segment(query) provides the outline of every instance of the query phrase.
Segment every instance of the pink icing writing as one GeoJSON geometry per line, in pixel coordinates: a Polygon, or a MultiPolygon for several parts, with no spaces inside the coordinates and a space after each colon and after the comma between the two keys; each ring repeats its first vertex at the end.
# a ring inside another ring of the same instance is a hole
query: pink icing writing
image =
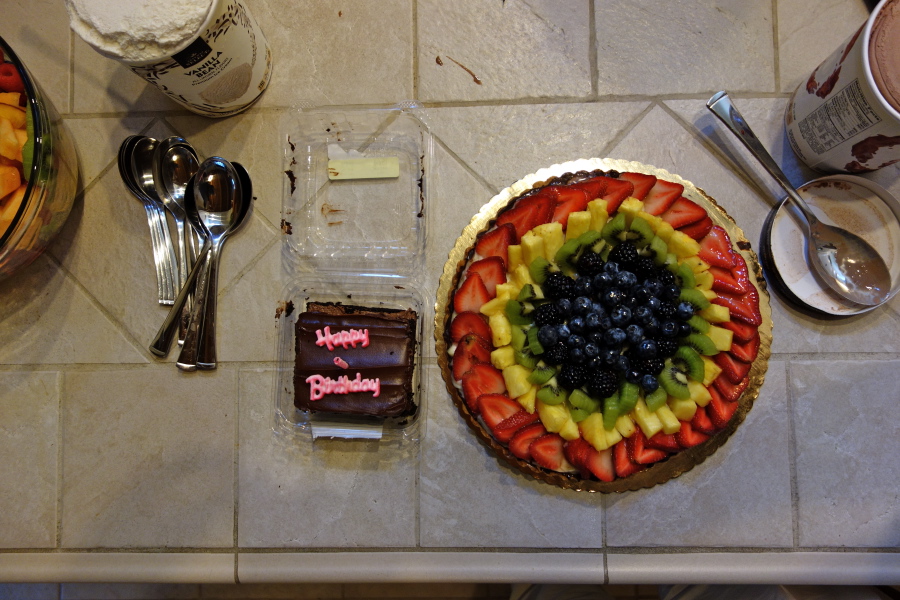
{"type": "Polygon", "coordinates": [[[326,346],[329,351],[333,351],[335,347],[342,346],[345,350],[349,347],[355,348],[358,343],[364,348],[369,345],[369,333],[368,329],[357,330],[353,329],[331,333],[330,327],[326,326],[324,330],[316,330],[316,346],[326,346]]]}
{"type": "Polygon", "coordinates": [[[349,364],[340,357],[334,357],[333,361],[335,365],[343,369],[347,369],[349,368],[349,364]]]}
{"type": "Polygon", "coordinates": [[[316,374],[310,376],[305,380],[310,386],[310,400],[316,400],[320,399],[327,394],[346,394],[362,392],[372,392],[374,397],[378,397],[380,393],[380,379],[363,379],[361,373],[357,373],[355,379],[350,379],[346,376],[340,376],[335,380],[331,378],[316,374]]]}

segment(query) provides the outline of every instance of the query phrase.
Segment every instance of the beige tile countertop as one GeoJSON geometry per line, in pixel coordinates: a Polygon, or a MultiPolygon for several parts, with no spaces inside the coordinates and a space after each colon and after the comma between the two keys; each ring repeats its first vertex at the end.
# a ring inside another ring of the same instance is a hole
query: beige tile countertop
{"type": "MultiPolygon", "coordinates": [[[[712,93],[726,88],[796,185],[817,175],[799,164],[786,142],[781,118],[789,93],[869,15],[864,0],[684,0],[670,3],[653,0],[246,0],[273,46],[273,81],[259,103],[243,114],[216,121],[187,113],[119,64],[100,56],[70,32],[63,0],[6,3],[0,32],[22,56],[64,117],[80,152],[81,192],[62,234],[39,260],[0,286],[0,581],[334,582],[393,581],[459,581],[900,583],[900,299],[863,316],[829,322],[805,316],[773,294],[774,351],[760,397],[737,433],[699,468],[654,489],[616,495],[576,493],[534,481],[502,465],[470,434],[443,388],[429,328],[421,361],[429,390],[422,438],[412,455],[399,460],[374,442],[281,443],[272,435],[277,301],[281,291],[282,117],[292,106],[383,107],[413,99],[425,107],[434,143],[424,285],[433,295],[447,253],[472,215],[498,191],[538,168],[587,156],[625,158],[668,169],[706,190],[734,217],[755,246],[778,188],[704,107],[712,93]],[[185,136],[203,156],[218,155],[243,163],[253,177],[255,202],[249,224],[225,246],[219,292],[219,369],[187,375],[146,350],[167,310],[156,303],[145,215],[120,181],[114,158],[122,139],[135,133],[185,136]]],[[[900,196],[899,168],[890,167],[866,176],[900,196]]]]}

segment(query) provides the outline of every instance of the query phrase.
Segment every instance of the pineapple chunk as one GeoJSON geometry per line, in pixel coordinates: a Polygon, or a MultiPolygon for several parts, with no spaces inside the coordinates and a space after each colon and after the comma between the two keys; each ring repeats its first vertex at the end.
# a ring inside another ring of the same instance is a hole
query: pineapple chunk
{"type": "Polygon", "coordinates": [[[528,267],[524,264],[521,264],[516,267],[512,277],[513,281],[517,286],[520,289],[527,284],[535,284],[528,267]]]}
{"type": "Polygon", "coordinates": [[[524,410],[530,414],[534,413],[536,409],[536,393],[540,386],[532,385],[529,391],[516,397],[516,401],[521,405],[524,410]]]}
{"type": "Polygon", "coordinates": [[[591,228],[592,216],[590,211],[579,211],[577,212],[573,212],[569,215],[565,237],[566,241],[577,238],[591,228]]]}
{"type": "Polygon", "coordinates": [[[633,219],[637,214],[643,212],[643,202],[633,197],[627,197],[620,205],[618,211],[625,214],[626,221],[626,225],[630,226],[633,219]]]}
{"type": "Polygon", "coordinates": [[[510,396],[516,398],[529,392],[533,384],[527,381],[527,379],[531,372],[531,370],[519,364],[514,363],[501,370],[503,378],[510,396]]]}
{"type": "Polygon", "coordinates": [[[607,439],[606,431],[604,427],[602,413],[596,412],[583,419],[578,425],[582,437],[598,451],[603,451],[609,447],[607,439]]]}
{"type": "Polygon", "coordinates": [[[604,429],[606,437],[607,446],[611,447],[623,439],[623,436],[619,433],[617,429],[613,428],[612,430],[604,429]]]}
{"type": "Polygon", "coordinates": [[[716,349],[722,352],[730,350],[732,345],[733,335],[733,331],[717,326],[711,325],[707,335],[711,338],[715,345],[716,349]]]}
{"type": "Polygon", "coordinates": [[[533,231],[529,231],[523,235],[520,241],[522,249],[522,262],[524,266],[530,265],[535,258],[545,256],[544,241],[542,237],[538,235],[533,231]]]}
{"type": "Polygon", "coordinates": [[[563,244],[565,239],[561,223],[553,222],[539,225],[532,230],[543,239],[544,247],[543,249],[545,258],[551,262],[554,258],[556,253],[563,244]]]}
{"type": "Polygon", "coordinates": [[[710,304],[709,306],[699,311],[698,314],[711,323],[718,323],[730,321],[730,314],[728,308],[725,306],[714,304],[710,304]]]}
{"type": "Polygon", "coordinates": [[[522,247],[518,244],[508,246],[507,250],[508,256],[508,263],[507,268],[508,272],[513,272],[518,265],[523,264],[522,259],[522,247]]]}
{"type": "Polygon", "coordinates": [[[700,249],[699,243],[688,235],[676,230],[671,235],[667,241],[670,250],[680,258],[685,258],[695,256],[699,253],[700,249]]]}
{"type": "Polygon", "coordinates": [[[663,425],[656,413],[650,411],[643,399],[639,398],[633,412],[635,420],[647,438],[651,437],[663,429],[663,425]]]}
{"type": "Polygon", "coordinates": [[[685,399],[680,399],[669,396],[667,400],[667,405],[676,418],[682,421],[690,421],[694,416],[697,410],[697,404],[689,398],[685,399]]]}
{"type": "Polygon", "coordinates": [[[706,356],[700,356],[704,364],[704,370],[703,385],[708,386],[721,374],[722,370],[712,359],[706,356]]]}
{"type": "MultiPolygon", "coordinates": [[[[489,317],[499,314],[505,314],[506,306],[509,299],[497,297],[483,304],[479,310],[483,314],[489,317]]],[[[519,293],[516,290],[516,295],[519,293]]]]}
{"type": "Polygon", "coordinates": [[[625,415],[621,415],[616,419],[615,428],[622,437],[629,438],[634,434],[635,430],[634,422],[630,416],[631,415],[625,415]]]}
{"type": "Polygon", "coordinates": [[[666,434],[674,434],[681,430],[681,423],[677,417],[667,405],[660,406],[655,413],[659,418],[662,423],[662,431],[666,434]]]}
{"type": "Polygon", "coordinates": [[[654,232],[655,233],[664,222],[661,217],[656,215],[652,215],[644,211],[640,211],[636,216],[640,217],[646,221],[654,232]]]}
{"type": "Polygon", "coordinates": [[[567,423],[572,421],[571,416],[565,402],[555,405],[548,405],[536,399],[536,408],[542,423],[548,432],[555,433],[560,431],[567,423]]]}
{"type": "Polygon", "coordinates": [[[686,258],[679,262],[687,265],[693,271],[695,275],[709,270],[710,265],[704,261],[698,256],[690,256],[686,258]]]}
{"type": "Polygon", "coordinates": [[[491,364],[497,369],[502,370],[512,365],[516,364],[515,351],[511,345],[507,345],[495,349],[490,353],[491,364]]]}
{"type": "Polygon", "coordinates": [[[716,292],[711,289],[702,289],[698,290],[707,298],[707,300],[711,301],[717,297],[718,295],[716,292]]]}
{"type": "Polygon", "coordinates": [[[689,379],[687,384],[690,394],[690,398],[697,406],[704,407],[711,401],[711,395],[706,386],[699,382],[689,379]]]}
{"type": "Polygon", "coordinates": [[[496,298],[505,299],[515,299],[519,292],[519,287],[510,281],[496,285],[496,298]]]}
{"type": "Polygon", "coordinates": [[[671,238],[675,230],[668,222],[662,221],[659,225],[656,230],[656,235],[668,244],[669,239],[671,238]]]}
{"type": "MultiPolygon", "coordinates": [[[[492,335],[492,340],[494,347],[509,345],[512,340],[512,334],[511,325],[505,313],[500,313],[489,316],[489,325],[492,335]]],[[[501,302],[506,302],[506,299],[501,302]]]]}
{"type": "Polygon", "coordinates": [[[607,201],[602,199],[594,199],[588,203],[588,210],[591,215],[591,229],[599,231],[603,229],[608,219],[607,201]]]}
{"type": "Polygon", "coordinates": [[[704,271],[699,273],[695,273],[695,284],[698,289],[703,290],[710,290],[714,282],[714,278],[713,274],[709,271],[704,271]]]}
{"type": "Polygon", "coordinates": [[[565,440],[572,440],[581,437],[580,431],[578,425],[570,418],[557,433],[565,440]]]}

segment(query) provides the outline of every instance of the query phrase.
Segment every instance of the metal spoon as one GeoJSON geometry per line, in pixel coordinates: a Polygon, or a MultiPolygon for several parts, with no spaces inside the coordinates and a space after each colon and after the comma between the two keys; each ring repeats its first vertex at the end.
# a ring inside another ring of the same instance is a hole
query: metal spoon
{"type": "Polygon", "coordinates": [[[780,168],[752,131],[737,109],[732,104],[726,92],[720,91],[707,101],[707,106],[743,143],[786,192],[789,198],[805,218],[807,241],[806,248],[808,261],[824,283],[842,297],[854,303],[865,305],[879,305],[892,295],[890,273],[884,261],[875,249],[858,236],[838,227],[827,225],[821,222],[794,188],[780,168]]]}
{"type": "Polygon", "coordinates": [[[216,368],[215,338],[216,334],[215,324],[218,265],[222,247],[226,239],[241,223],[241,217],[247,213],[243,211],[243,196],[239,175],[231,163],[221,157],[210,157],[201,164],[193,182],[193,198],[196,211],[210,241],[210,248],[197,284],[195,302],[183,347],[176,364],[181,370],[210,369],[216,368]],[[204,356],[201,362],[199,353],[204,345],[204,356]]]}
{"type": "Polygon", "coordinates": [[[133,179],[141,193],[150,201],[158,215],[161,239],[162,262],[164,271],[164,282],[166,293],[166,299],[165,304],[173,304],[177,291],[177,260],[163,209],[162,201],[157,192],[153,171],[153,158],[158,141],[152,138],[143,136],[134,144],[131,155],[131,171],[133,179]]]}
{"type": "Polygon", "coordinates": [[[160,142],[156,147],[153,158],[153,180],[157,194],[161,199],[164,206],[172,216],[176,224],[179,273],[179,290],[183,287],[191,264],[185,227],[186,215],[183,202],[184,188],[197,169],[199,162],[193,149],[185,139],[179,136],[172,136],[160,142]]]}

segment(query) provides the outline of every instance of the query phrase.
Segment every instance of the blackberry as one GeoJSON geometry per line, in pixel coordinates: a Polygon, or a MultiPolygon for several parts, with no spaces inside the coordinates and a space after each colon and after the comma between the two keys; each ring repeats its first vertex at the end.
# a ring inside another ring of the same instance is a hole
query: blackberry
{"type": "Polygon", "coordinates": [[[673,303],[666,301],[662,301],[659,307],[656,311],[656,315],[658,319],[663,320],[667,319],[671,319],[675,316],[676,312],[676,307],[673,303]]]}
{"type": "Polygon", "coordinates": [[[576,267],[578,273],[585,276],[592,276],[601,272],[605,263],[601,257],[600,254],[592,251],[588,251],[583,253],[577,262],[576,267]]]}
{"type": "Polygon", "coordinates": [[[632,367],[643,374],[656,375],[662,371],[664,367],[664,360],[659,358],[645,358],[641,359],[637,359],[632,363],[632,367]]]}
{"type": "Polygon", "coordinates": [[[676,278],[674,274],[668,268],[662,267],[657,270],[656,275],[656,279],[663,285],[668,285],[677,284],[676,278]]]}
{"type": "Polygon", "coordinates": [[[661,338],[656,340],[658,349],[657,358],[671,357],[678,350],[679,343],[672,339],[661,338]]]}
{"type": "Polygon", "coordinates": [[[559,272],[553,272],[548,275],[542,287],[546,296],[552,299],[569,298],[574,298],[575,294],[575,284],[573,279],[559,272]]]}
{"type": "Polygon", "coordinates": [[[567,389],[572,390],[580,387],[586,382],[588,375],[588,370],[584,366],[572,364],[564,364],[557,376],[558,383],[567,389]]]}
{"type": "Polygon", "coordinates": [[[534,325],[540,328],[546,325],[556,325],[563,322],[564,318],[558,306],[554,303],[542,303],[537,306],[532,313],[534,325]]]}
{"type": "Polygon", "coordinates": [[[654,274],[656,269],[656,265],[653,259],[649,257],[643,256],[638,258],[633,267],[634,271],[639,277],[646,278],[654,274]]]}
{"type": "Polygon", "coordinates": [[[567,360],[569,355],[569,351],[568,348],[564,342],[561,341],[544,351],[543,358],[548,364],[555,365],[561,364],[567,360]]]}
{"type": "Polygon", "coordinates": [[[623,241],[615,246],[610,252],[609,257],[609,261],[616,262],[623,267],[631,267],[638,260],[639,256],[636,248],[632,242],[628,241],[623,241]]]}
{"type": "Polygon", "coordinates": [[[607,369],[596,369],[588,375],[587,386],[588,391],[594,398],[606,398],[613,395],[618,390],[618,376],[614,371],[607,369]]]}

